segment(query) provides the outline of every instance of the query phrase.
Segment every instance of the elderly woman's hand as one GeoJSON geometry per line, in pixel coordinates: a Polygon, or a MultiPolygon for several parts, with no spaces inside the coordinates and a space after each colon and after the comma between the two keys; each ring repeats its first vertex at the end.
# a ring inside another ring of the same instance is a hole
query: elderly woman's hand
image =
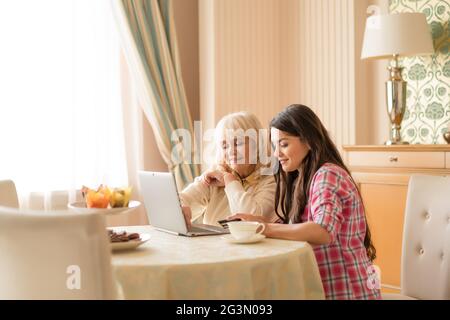
{"type": "Polygon", "coordinates": [[[225,186],[234,181],[239,181],[233,173],[233,171],[230,166],[225,163],[223,163],[218,166],[218,170],[222,172],[223,174],[223,178],[225,186]]]}
{"type": "Polygon", "coordinates": [[[203,174],[202,179],[203,183],[207,186],[218,187],[223,187],[225,184],[224,178],[224,174],[222,171],[216,170],[210,170],[212,171],[207,171],[203,174]]]}
{"type": "Polygon", "coordinates": [[[239,214],[235,214],[228,217],[227,220],[237,219],[241,219],[243,221],[254,221],[262,223],[269,223],[270,221],[266,217],[253,215],[251,214],[237,213],[239,214]]]}
{"type": "Polygon", "coordinates": [[[182,210],[184,217],[186,223],[189,228],[191,225],[192,213],[190,207],[184,206],[182,206],[182,210]]]}

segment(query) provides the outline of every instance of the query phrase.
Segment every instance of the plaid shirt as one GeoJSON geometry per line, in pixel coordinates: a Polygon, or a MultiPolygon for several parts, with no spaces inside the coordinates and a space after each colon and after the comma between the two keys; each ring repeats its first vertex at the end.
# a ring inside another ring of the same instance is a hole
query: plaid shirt
{"type": "Polygon", "coordinates": [[[320,225],[328,231],[331,237],[331,243],[328,245],[314,246],[314,251],[320,272],[325,293],[327,299],[380,299],[381,295],[374,277],[373,267],[364,247],[364,239],[366,231],[366,224],[364,208],[359,194],[355,185],[346,171],[337,165],[326,163],[314,174],[309,192],[309,200],[302,217],[302,221],[312,221],[320,225]]]}

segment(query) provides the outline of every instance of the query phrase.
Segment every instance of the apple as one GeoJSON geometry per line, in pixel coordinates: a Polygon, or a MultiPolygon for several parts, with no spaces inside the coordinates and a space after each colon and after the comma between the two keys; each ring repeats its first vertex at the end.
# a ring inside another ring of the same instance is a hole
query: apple
{"type": "Polygon", "coordinates": [[[100,186],[97,191],[90,189],[87,190],[86,197],[86,204],[88,208],[107,208],[110,200],[111,194],[110,190],[106,187],[102,186],[100,186]]]}

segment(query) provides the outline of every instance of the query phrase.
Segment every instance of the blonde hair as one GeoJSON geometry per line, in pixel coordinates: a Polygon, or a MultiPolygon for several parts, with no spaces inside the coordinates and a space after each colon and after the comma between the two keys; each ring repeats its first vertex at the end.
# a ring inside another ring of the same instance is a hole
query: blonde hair
{"type": "Polygon", "coordinates": [[[241,130],[246,133],[249,130],[255,130],[259,135],[259,130],[263,129],[261,123],[257,117],[252,113],[243,111],[229,114],[223,117],[218,123],[216,127],[216,141],[225,138],[230,131],[237,131],[241,130]]]}
{"type": "Polygon", "coordinates": [[[259,160],[260,134],[261,134],[260,130],[264,129],[259,119],[252,113],[243,111],[229,114],[223,117],[217,124],[215,130],[216,160],[219,152],[218,148],[222,141],[236,136],[247,137],[254,142],[256,147],[257,163],[259,166],[259,160]]]}

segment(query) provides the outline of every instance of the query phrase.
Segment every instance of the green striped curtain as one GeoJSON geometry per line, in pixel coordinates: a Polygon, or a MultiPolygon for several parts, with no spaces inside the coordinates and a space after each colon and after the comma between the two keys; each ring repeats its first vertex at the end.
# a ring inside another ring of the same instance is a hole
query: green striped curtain
{"type": "Polygon", "coordinates": [[[113,6],[118,22],[125,48],[127,58],[139,87],[139,92],[145,115],[152,127],[160,153],[168,166],[175,176],[178,189],[182,188],[200,174],[199,165],[194,165],[191,161],[175,162],[172,156],[175,149],[178,156],[182,157],[187,153],[193,161],[193,150],[184,150],[181,143],[171,140],[174,130],[181,128],[189,130],[193,142],[193,126],[182,80],[174,21],[173,16],[172,0],[113,0],[113,6]]]}

